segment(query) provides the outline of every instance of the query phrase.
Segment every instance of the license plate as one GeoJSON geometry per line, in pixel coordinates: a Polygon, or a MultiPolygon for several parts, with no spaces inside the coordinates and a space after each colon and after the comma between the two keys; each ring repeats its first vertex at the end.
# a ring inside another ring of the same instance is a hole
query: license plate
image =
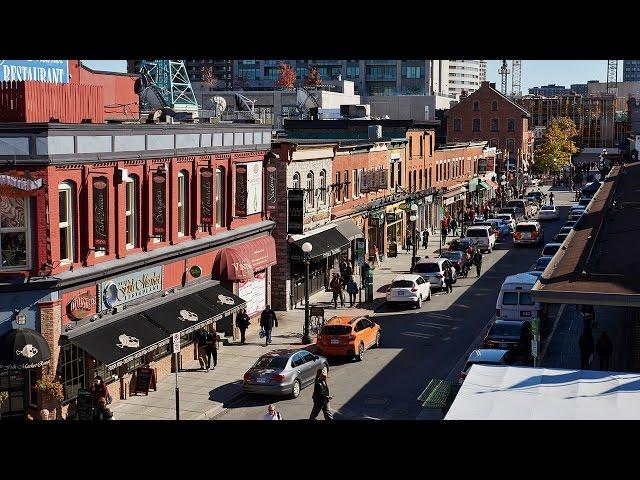
{"type": "Polygon", "coordinates": [[[405,292],[403,291],[399,291],[397,292],[396,292],[398,296],[404,296],[405,294],[405,292]]]}
{"type": "Polygon", "coordinates": [[[266,383],[267,381],[267,379],[265,378],[257,378],[257,383],[266,383]]]}
{"type": "Polygon", "coordinates": [[[531,317],[531,311],[521,311],[521,316],[531,317]]]}
{"type": "Polygon", "coordinates": [[[499,346],[501,348],[507,348],[508,346],[508,344],[506,343],[500,343],[499,346]]]}
{"type": "Polygon", "coordinates": [[[337,339],[332,339],[331,338],[330,343],[335,345],[338,344],[339,344],[339,340],[337,339]]]}
{"type": "Polygon", "coordinates": [[[531,237],[531,235],[529,234],[525,234],[527,233],[523,234],[523,239],[530,239],[531,237]]]}

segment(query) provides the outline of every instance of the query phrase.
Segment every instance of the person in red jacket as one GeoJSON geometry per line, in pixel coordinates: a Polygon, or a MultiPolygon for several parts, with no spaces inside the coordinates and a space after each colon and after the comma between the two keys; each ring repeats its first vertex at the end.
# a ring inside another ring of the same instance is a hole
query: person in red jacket
{"type": "Polygon", "coordinates": [[[94,405],[98,405],[101,398],[105,399],[106,404],[111,404],[111,397],[109,393],[108,389],[101,376],[96,376],[90,389],[90,391],[93,397],[94,405]]]}

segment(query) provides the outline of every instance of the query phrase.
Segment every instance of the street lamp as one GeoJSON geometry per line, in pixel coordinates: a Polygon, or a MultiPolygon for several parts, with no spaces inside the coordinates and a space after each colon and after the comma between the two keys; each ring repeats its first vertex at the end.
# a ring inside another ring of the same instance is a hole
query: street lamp
{"type": "Polygon", "coordinates": [[[410,220],[413,224],[413,234],[412,232],[413,238],[413,250],[412,257],[411,270],[412,272],[415,265],[416,259],[416,254],[417,242],[416,237],[417,215],[418,207],[416,203],[411,206],[411,213],[410,220]]]}
{"type": "Polygon", "coordinates": [[[305,317],[304,330],[302,339],[302,343],[306,345],[313,343],[309,333],[309,273],[310,253],[313,248],[312,244],[308,242],[304,242],[302,246],[303,256],[303,261],[305,265],[305,280],[304,285],[305,307],[305,317]]]}

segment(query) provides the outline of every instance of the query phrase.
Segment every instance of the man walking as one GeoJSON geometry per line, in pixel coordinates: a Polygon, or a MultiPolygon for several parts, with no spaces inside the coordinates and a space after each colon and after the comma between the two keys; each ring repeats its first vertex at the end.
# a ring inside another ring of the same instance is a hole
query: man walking
{"type": "Polygon", "coordinates": [[[207,367],[207,371],[210,369],[214,369],[217,365],[217,343],[218,337],[216,329],[214,323],[212,326],[212,331],[208,333],[206,347],[207,367]],[[213,359],[213,367],[210,366],[213,359]]]}
{"type": "Polygon", "coordinates": [[[247,314],[245,309],[241,309],[239,313],[236,318],[236,325],[241,333],[241,344],[245,344],[245,334],[250,322],[249,316],[247,314]]]}
{"type": "Polygon", "coordinates": [[[452,218],[450,222],[451,229],[453,237],[454,236],[456,236],[456,232],[458,224],[455,218],[452,218]]]}
{"type": "Polygon", "coordinates": [[[207,331],[202,329],[197,332],[196,339],[197,344],[198,348],[198,359],[202,370],[208,370],[207,361],[207,356],[206,352],[208,336],[209,335],[207,331]]]}
{"type": "Polygon", "coordinates": [[[446,239],[448,231],[446,226],[443,226],[441,229],[442,244],[443,248],[446,244],[446,239]]]}
{"type": "Polygon", "coordinates": [[[554,204],[554,194],[552,191],[549,195],[549,202],[551,203],[549,203],[552,207],[554,204]]]}
{"type": "Polygon", "coordinates": [[[476,268],[477,276],[478,278],[480,275],[482,263],[482,254],[479,249],[476,249],[473,255],[472,260],[476,268]]]}
{"type": "Polygon", "coordinates": [[[611,340],[606,331],[603,331],[600,336],[597,342],[596,347],[599,359],[600,365],[600,370],[609,370],[609,362],[613,349],[613,345],[611,340]]]}
{"type": "Polygon", "coordinates": [[[344,307],[344,296],[343,291],[344,285],[339,273],[335,273],[331,282],[330,283],[330,287],[332,291],[333,297],[334,308],[337,309],[337,301],[339,297],[342,305],[340,306],[344,307]]]}
{"type": "Polygon", "coordinates": [[[429,230],[427,229],[426,228],[423,232],[422,242],[423,244],[423,248],[426,249],[428,248],[429,234],[429,230]]]}
{"type": "Polygon", "coordinates": [[[452,272],[451,266],[447,266],[444,272],[444,280],[446,289],[445,290],[447,294],[452,292],[453,277],[452,272]]]}
{"type": "Polygon", "coordinates": [[[351,277],[348,282],[347,285],[347,291],[349,294],[350,307],[353,307],[355,302],[356,302],[356,298],[358,291],[358,286],[355,281],[353,277],[351,277]]]}
{"type": "Polygon", "coordinates": [[[278,324],[275,312],[271,309],[270,305],[266,305],[265,308],[261,314],[260,322],[260,326],[264,329],[265,335],[265,347],[272,342],[271,337],[273,326],[278,327],[278,324]]]}
{"type": "Polygon", "coordinates": [[[318,369],[316,376],[314,387],[314,391],[312,396],[313,402],[313,407],[310,415],[309,420],[315,420],[320,412],[322,411],[326,420],[333,420],[333,414],[329,407],[329,402],[332,398],[329,394],[329,390],[327,382],[327,376],[324,374],[322,369],[318,369]]]}

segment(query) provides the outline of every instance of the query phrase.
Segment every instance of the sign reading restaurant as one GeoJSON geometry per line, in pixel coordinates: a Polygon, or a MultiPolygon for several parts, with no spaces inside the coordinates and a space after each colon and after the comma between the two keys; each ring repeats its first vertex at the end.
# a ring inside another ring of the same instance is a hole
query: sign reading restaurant
{"type": "Polygon", "coordinates": [[[0,81],[35,81],[53,83],[68,83],[69,79],[68,60],[0,60],[0,81]]]}
{"type": "Polygon", "coordinates": [[[162,290],[162,282],[163,278],[162,266],[157,266],[152,268],[130,273],[101,283],[99,287],[99,291],[100,311],[109,309],[136,299],[162,290]]]}

